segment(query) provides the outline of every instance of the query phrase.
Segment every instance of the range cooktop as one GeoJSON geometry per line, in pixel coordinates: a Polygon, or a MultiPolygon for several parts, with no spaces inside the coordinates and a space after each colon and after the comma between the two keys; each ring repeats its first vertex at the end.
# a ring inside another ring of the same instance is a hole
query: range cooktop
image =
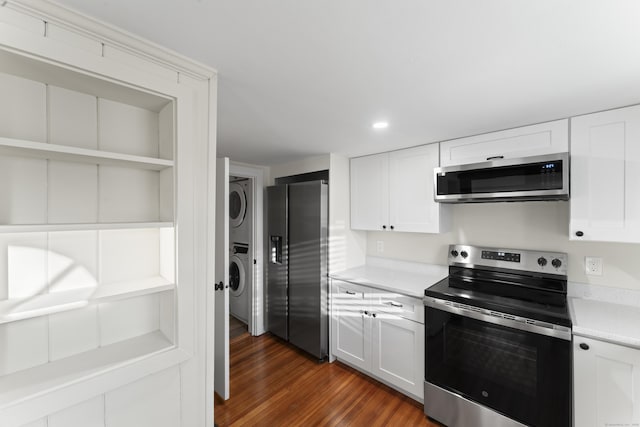
{"type": "Polygon", "coordinates": [[[475,247],[464,245],[450,245],[449,250],[449,276],[425,290],[425,296],[451,301],[469,306],[510,314],[519,317],[571,327],[571,322],[566,300],[567,286],[567,255],[563,253],[475,247]]]}

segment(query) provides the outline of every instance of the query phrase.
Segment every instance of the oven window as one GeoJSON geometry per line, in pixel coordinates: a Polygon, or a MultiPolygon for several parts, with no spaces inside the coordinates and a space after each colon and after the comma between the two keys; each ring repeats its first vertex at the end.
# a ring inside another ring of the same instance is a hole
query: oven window
{"type": "Polygon", "coordinates": [[[451,369],[457,369],[463,371],[472,376],[480,376],[486,381],[492,380],[507,389],[518,390],[529,397],[535,397],[537,390],[537,351],[535,347],[522,342],[517,333],[506,332],[502,331],[498,334],[488,334],[486,330],[479,330],[467,329],[455,324],[445,325],[444,362],[451,369]]]}
{"type": "Polygon", "coordinates": [[[571,422],[571,342],[479,320],[427,307],[425,326],[425,381],[492,409],[529,426],[569,427],[571,422]]]}

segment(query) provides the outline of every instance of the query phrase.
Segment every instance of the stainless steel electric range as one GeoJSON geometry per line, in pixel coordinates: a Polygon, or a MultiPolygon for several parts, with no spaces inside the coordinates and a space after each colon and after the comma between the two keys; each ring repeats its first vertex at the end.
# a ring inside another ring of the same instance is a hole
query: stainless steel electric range
{"type": "Polygon", "coordinates": [[[425,380],[424,409],[427,416],[450,427],[542,426],[547,427],[571,426],[571,391],[572,373],[571,321],[567,306],[567,255],[563,253],[450,245],[448,254],[449,276],[425,290],[425,380]]]}

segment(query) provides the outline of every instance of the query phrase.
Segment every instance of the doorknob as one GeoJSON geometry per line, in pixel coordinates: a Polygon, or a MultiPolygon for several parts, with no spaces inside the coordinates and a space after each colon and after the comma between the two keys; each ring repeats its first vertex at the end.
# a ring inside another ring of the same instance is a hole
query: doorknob
{"type": "Polygon", "coordinates": [[[224,289],[224,285],[222,281],[214,285],[214,289],[215,291],[222,290],[224,289]]]}

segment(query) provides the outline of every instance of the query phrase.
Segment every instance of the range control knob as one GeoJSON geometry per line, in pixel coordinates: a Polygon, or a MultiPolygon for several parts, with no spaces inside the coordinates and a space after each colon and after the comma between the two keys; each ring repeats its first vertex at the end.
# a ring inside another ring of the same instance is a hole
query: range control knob
{"type": "Polygon", "coordinates": [[[539,257],[537,261],[538,265],[542,267],[546,266],[547,265],[547,261],[546,258],[542,257],[539,257]]]}
{"type": "Polygon", "coordinates": [[[558,268],[562,265],[562,261],[560,259],[554,258],[551,263],[553,267],[558,268]]]}
{"type": "Polygon", "coordinates": [[[450,253],[452,257],[457,257],[458,255],[458,251],[456,250],[452,250],[450,253]]]}
{"type": "Polygon", "coordinates": [[[466,258],[468,257],[468,253],[465,251],[461,251],[460,256],[461,254],[462,258],[466,258]]]}

